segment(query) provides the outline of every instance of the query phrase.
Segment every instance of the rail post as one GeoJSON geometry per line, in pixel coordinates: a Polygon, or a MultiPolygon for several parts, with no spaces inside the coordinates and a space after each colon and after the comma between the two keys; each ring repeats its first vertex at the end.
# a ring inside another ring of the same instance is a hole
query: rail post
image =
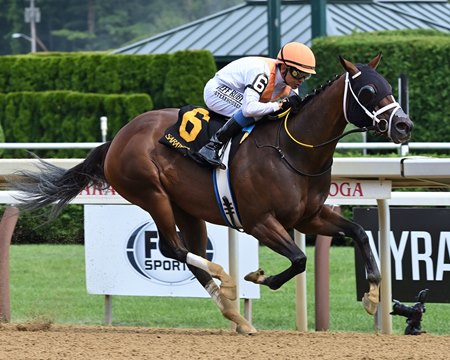
{"type": "Polygon", "coordinates": [[[9,267],[9,248],[17,220],[19,216],[19,211],[17,208],[10,206],[5,209],[2,219],[0,222],[0,322],[9,322],[11,318],[10,305],[9,267]]]}
{"type": "MultiPolygon", "coordinates": [[[[329,317],[330,313],[329,302],[329,253],[332,241],[332,237],[328,236],[319,235],[316,237],[315,250],[315,327],[316,331],[325,331],[329,330],[329,317]]],[[[340,206],[333,206],[332,210],[340,214],[340,206]]]]}

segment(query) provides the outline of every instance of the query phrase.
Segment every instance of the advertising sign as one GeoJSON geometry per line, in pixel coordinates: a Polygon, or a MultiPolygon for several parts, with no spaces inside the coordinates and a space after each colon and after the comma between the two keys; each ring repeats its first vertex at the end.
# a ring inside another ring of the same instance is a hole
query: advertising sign
{"type": "Polygon", "coordinates": [[[329,195],[328,199],[386,199],[391,197],[392,182],[388,180],[365,180],[343,179],[332,180],[330,187],[329,195]]]}
{"type": "MultiPolygon", "coordinates": [[[[391,226],[390,239],[392,278],[392,290],[393,298],[397,300],[415,302],[419,291],[426,288],[430,290],[427,297],[427,302],[450,303],[450,208],[391,208],[391,226]]],[[[379,265],[379,237],[378,214],[376,208],[354,208],[353,212],[355,221],[364,227],[369,238],[370,245],[379,265]]],[[[357,288],[357,299],[360,300],[367,288],[367,282],[360,252],[355,245],[355,257],[357,288]]]]}
{"type": "MultiPolygon", "coordinates": [[[[134,205],[85,205],[85,252],[87,291],[91,294],[145,296],[210,297],[205,289],[201,286],[185,264],[173,259],[165,257],[162,253],[159,233],[154,222],[146,212],[134,205]]],[[[237,234],[239,251],[240,297],[250,299],[259,298],[260,294],[258,285],[244,281],[243,277],[250,272],[258,269],[258,242],[251,236],[240,233],[237,234]]],[[[211,224],[207,224],[208,238],[207,259],[219,264],[229,273],[228,231],[226,227],[211,224]]]]}

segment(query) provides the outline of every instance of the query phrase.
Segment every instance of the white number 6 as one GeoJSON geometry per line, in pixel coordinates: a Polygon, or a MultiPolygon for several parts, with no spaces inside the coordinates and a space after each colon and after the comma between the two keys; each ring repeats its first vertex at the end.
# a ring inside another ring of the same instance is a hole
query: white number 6
{"type": "Polygon", "coordinates": [[[252,88],[257,92],[257,93],[262,94],[266,87],[268,83],[268,78],[266,74],[262,73],[260,74],[258,74],[253,83],[251,87],[252,88]]]}

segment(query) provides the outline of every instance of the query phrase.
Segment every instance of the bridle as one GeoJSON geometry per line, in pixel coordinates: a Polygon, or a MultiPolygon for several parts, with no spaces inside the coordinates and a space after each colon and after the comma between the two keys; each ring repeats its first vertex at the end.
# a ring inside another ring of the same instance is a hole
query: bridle
{"type": "MultiPolygon", "coordinates": [[[[358,105],[373,122],[372,126],[357,127],[327,141],[326,142],[314,145],[301,142],[294,137],[290,132],[287,126],[287,121],[291,112],[290,109],[278,115],[278,118],[284,118],[284,129],[289,138],[300,146],[308,148],[317,148],[325,146],[338,141],[342,138],[350,134],[358,132],[365,132],[372,130],[391,138],[391,128],[392,120],[398,110],[402,110],[400,104],[396,101],[392,95],[391,95],[393,102],[377,110],[370,112],[360,101],[354,91],[350,80],[350,73],[346,72],[345,77],[343,101],[343,109],[344,117],[347,123],[353,124],[347,113],[348,94],[351,93],[351,94],[358,105]],[[392,109],[389,120],[377,118],[380,115],[392,109]]],[[[361,71],[352,76],[351,78],[354,79],[361,75],[361,71]]]]}
{"type": "MultiPolygon", "coordinates": [[[[358,127],[345,132],[338,136],[319,144],[308,144],[301,142],[294,137],[288,129],[287,122],[292,109],[289,109],[273,117],[280,119],[284,118],[284,121],[280,123],[278,130],[276,145],[261,145],[256,142],[256,148],[262,148],[267,147],[275,149],[279,154],[281,158],[289,168],[298,174],[310,177],[318,177],[330,171],[333,163],[333,157],[329,162],[322,170],[314,174],[308,173],[296,168],[287,158],[285,153],[281,148],[280,143],[281,129],[284,127],[285,132],[292,141],[302,147],[309,148],[320,148],[336,142],[342,138],[352,133],[361,132],[366,132],[370,130],[374,130],[380,133],[385,134],[390,138],[392,120],[395,114],[401,107],[399,103],[395,101],[392,95],[393,102],[375,111],[371,112],[360,102],[352,87],[349,77],[351,75],[347,72],[345,75],[345,79],[343,101],[343,110],[345,119],[348,123],[352,123],[347,114],[347,102],[349,90],[358,105],[373,122],[373,126],[362,127],[358,127]],[[377,118],[379,115],[384,113],[392,108],[389,120],[377,118]]],[[[360,71],[351,77],[353,79],[357,78],[362,73],[360,71]]]]}
{"type": "MultiPolygon", "coordinates": [[[[391,138],[391,128],[392,120],[395,114],[401,107],[399,103],[395,101],[392,95],[393,102],[375,111],[371,112],[360,102],[353,89],[350,80],[350,74],[346,71],[345,80],[343,102],[343,110],[345,119],[348,123],[352,123],[349,119],[347,112],[347,105],[348,89],[352,95],[354,99],[367,116],[372,119],[373,125],[377,132],[384,134],[390,138],[391,138]],[[383,119],[379,119],[377,116],[381,114],[391,109],[392,109],[389,120],[383,119]]],[[[359,73],[354,74],[351,78],[354,79],[361,75],[361,71],[357,72],[359,73]]]]}

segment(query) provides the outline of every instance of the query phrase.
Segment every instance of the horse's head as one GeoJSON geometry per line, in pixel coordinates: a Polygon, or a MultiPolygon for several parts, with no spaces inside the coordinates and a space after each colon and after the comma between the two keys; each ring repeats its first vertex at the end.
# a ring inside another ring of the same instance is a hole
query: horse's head
{"type": "Polygon", "coordinates": [[[341,57],[340,58],[341,63],[346,71],[344,98],[343,103],[344,115],[347,121],[361,128],[366,127],[375,131],[388,137],[395,143],[402,143],[409,140],[413,127],[413,123],[393,97],[391,85],[375,70],[381,59],[381,53],[365,65],[355,65],[341,57]]]}

